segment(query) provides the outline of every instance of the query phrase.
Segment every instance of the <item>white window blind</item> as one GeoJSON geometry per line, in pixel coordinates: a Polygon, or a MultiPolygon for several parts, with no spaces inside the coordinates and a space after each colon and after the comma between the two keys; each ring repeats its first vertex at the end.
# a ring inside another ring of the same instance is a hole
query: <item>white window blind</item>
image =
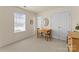
{"type": "Polygon", "coordinates": [[[26,30],[25,27],[25,23],[26,15],[22,13],[15,13],[14,16],[14,32],[21,32],[26,30]]]}

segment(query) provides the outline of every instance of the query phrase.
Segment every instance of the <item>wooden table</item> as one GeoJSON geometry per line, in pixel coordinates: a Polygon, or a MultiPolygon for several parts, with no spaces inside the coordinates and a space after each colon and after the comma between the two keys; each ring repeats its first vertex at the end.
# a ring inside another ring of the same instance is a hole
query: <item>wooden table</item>
{"type": "Polygon", "coordinates": [[[47,28],[41,28],[43,29],[39,29],[37,33],[37,37],[42,36],[43,36],[46,38],[44,39],[48,41],[48,37],[45,35],[49,32],[48,31],[52,30],[47,28]]]}
{"type": "Polygon", "coordinates": [[[47,29],[39,29],[40,34],[42,32],[43,33],[47,33],[47,31],[51,30],[49,29],[45,28],[47,29]]]}
{"type": "Polygon", "coordinates": [[[69,32],[68,37],[68,50],[72,52],[77,52],[78,51],[79,53],[79,32],[69,32]]]}

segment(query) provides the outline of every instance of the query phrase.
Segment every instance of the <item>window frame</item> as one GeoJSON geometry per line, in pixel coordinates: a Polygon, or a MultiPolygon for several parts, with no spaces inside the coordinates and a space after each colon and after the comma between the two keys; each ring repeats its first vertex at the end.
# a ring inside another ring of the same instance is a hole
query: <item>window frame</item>
{"type": "Polygon", "coordinates": [[[19,33],[19,32],[23,32],[26,31],[26,14],[25,13],[17,12],[14,13],[14,33],[19,33]],[[21,18],[24,17],[23,21],[24,20],[23,23],[21,21],[23,20],[18,18],[18,14],[22,16],[19,16],[19,17],[21,17],[21,18]],[[19,26],[16,26],[16,23],[18,24],[20,22],[20,25],[19,26]],[[19,20],[21,20],[21,21],[18,22],[16,22],[17,21],[17,17],[19,20]],[[19,29],[16,29],[16,27],[19,28],[19,29]],[[21,25],[22,23],[23,25],[21,25]],[[24,26],[22,27],[22,26],[24,26]],[[23,23],[24,23],[24,24],[23,23]],[[21,26],[20,26],[21,25],[21,26]],[[21,29],[20,29],[21,28],[21,29]],[[23,28],[24,28],[24,29],[23,28]],[[23,29],[23,30],[22,29],[23,29]]]}

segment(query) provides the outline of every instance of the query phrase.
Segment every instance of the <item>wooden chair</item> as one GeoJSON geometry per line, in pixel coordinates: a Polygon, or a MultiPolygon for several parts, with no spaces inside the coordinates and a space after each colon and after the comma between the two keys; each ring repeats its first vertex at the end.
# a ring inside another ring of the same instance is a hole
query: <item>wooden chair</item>
{"type": "Polygon", "coordinates": [[[40,29],[41,28],[37,28],[37,38],[38,38],[44,35],[41,34],[43,33],[39,31],[40,29]]]}
{"type": "Polygon", "coordinates": [[[39,37],[39,29],[41,28],[37,28],[37,37],[39,37]]]}
{"type": "Polygon", "coordinates": [[[47,42],[50,38],[51,41],[52,35],[51,37],[52,30],[48,30],[45,34],[45,39],[47,42]]]}

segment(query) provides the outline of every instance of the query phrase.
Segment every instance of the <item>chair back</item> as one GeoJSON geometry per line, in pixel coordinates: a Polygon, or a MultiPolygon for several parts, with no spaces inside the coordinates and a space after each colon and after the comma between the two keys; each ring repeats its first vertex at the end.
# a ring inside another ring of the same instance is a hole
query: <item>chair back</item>
{"type": "Polygon", "coordinates": [[[51,30],[48,30],[46,34],[47,35],[51,35],[51,30]]]}

